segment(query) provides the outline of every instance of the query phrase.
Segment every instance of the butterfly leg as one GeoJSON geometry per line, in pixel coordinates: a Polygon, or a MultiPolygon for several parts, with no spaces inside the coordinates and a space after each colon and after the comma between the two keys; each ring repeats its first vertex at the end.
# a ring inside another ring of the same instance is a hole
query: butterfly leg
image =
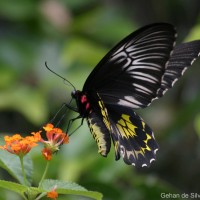
{"type": "Polygon", "coordinates": [[[64,103],[64,107],[65,106],[69,109],[75,112],[79,112],[78,108],[73,107],[66,103],[64,103]]]}
{"type": "MultiPolygon", "coordinates": [[[[64,102],[62,105],[53,117],[50,121],[50,123],[54,122],[58,115],[63,109],[64,107],[65,109],[66,105],[64,102]]],[[[59,121],[61,121],[60,119],[59,121]]],[[[63,117],[62,116],[62,118],[63,118],[63,117]]]]}
{"type": "Polygon", "coordinates": [[[66,114],[68,110],[68,109],[72,110],[76,112],[78,112],[78,109],[71,106],[69,105],[71,104],[63,103],[59,109],[53,117],[49,122],[50,123],[51,123],[55,124],[56,119],[58,119],[60,120],[56,123],[55,127],[59,126],[59,125],[66,115],[66,114]]]}
{"type": "Polygon", "coordinates": [[[76,129],[72,131],[69,135],[70,136],[83,125],[84,118],[83,117],[79,115],[79,116],[76,117],[72,119],[70,119],[67,127],[67,132],[66,130],[67,134],[73,122],[78,119],[82,118],[81,123],[76,129]]]}

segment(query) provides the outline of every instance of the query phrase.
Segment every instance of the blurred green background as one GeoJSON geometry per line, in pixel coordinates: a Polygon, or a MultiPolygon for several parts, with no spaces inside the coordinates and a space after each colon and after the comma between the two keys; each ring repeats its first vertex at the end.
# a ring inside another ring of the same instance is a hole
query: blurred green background
{"type": "MultiPolygon", "coordinates": [[[[82,89],[83,84],[90,72],[111,47],[124,37],[138,28],[147,24],[157,22],[169,22],[176,26],[179,34],[178,43],[191,40],[200,39],[200,0],[164,0],[160,1],[150,0],[105,0],[101,1],[95,0],[46,0],[42,1],[36,0],[9,0],[0,2],[0,134],[12,134],[18,132],[26,134],[39,130],[42,125],[50,120],[63,103],[70,101],[72,88],[64,84],[62,80],[51,73],[46,69],[44,64],[46,60],[49,66],[58,73],[72,82],[77,89],[82,89]]],[[[200,193],[200,104],[200,59],[189,69],[181,80],[161,99],[152,103],[151,107],[137,111],[153,129],[157,140],[160,146],[156,162],[149,168],[138,169],[134,167],[125,165],[122,161],[115,162],[113,148],[107,159],[101,157],[97,152],[97,146],[90,133],[86,123],[70,138],[70,144],[63,147],[54,159],[47,177],[77,182],[88,189],[102,192],[105,200],[130,200],[161,199],[161,193],[183,194],[200,193]]],[[[45,164],[37,151],[32,153],[35,168],[33,183],[37,184],[45,164]]],[[[2,190],[0,194],[0,199],[20,199],[16,194],[2,190]]],[[[70,196],[63,196],[58,199],[81,200],[86,198],[70,196]]],[[[10,179],[4,171],[0,171],[1,179],[10,179]]],[[[66,121],[76,115],[71,111],[66,117],[66,121]]],[[[74,125],[79,126],[80,121],[74,125]]]]}

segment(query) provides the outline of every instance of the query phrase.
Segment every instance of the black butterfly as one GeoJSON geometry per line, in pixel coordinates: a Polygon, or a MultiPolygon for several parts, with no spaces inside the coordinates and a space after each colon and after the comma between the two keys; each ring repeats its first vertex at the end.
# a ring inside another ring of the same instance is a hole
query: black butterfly
{"type": "Polygon", "coordinates": [[[103,156],[107,156],[110,150],[112,140],[115,151],[115,159],[118,160],[122,156],[125,163],[141,167],[145,166],[149,166],[151,162],[155,160],[156,151],[158,150],[158,145],[155,140],[154,135],[151,129],[136,113],[133,109],[148,107],[153,100],[163,96],[166,91],[173,86],[178,79],[199,55],[200,49],[200,40],[185,43],[175,46],[176,34],[175,28],[171,25],[166,23],[159,23],[146,26],[132,33],[120,42],[101,60],[88,77],[83,87],[82,91],[74,90],[71,95],[76,101],[77,105],[77,109],[72,109],[79,113],[78,118],[87,119],[88,125],[93,136],[98,145],[99,153],[103,156]]]}

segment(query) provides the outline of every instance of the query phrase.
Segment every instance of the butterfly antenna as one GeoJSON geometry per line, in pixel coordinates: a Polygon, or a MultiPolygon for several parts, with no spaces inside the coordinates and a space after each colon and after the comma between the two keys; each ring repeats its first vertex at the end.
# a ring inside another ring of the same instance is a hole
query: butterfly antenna
{"type": "Polygon", "coordinates": [[[62,79],[66,82],[71,86],[72,86],[75,91],[76,91],[76,89],[74,85],[69,81],[54,71],[48,67],[46,60],[45,62],[45,67],[54,74],[61,78],[62,79]]]}

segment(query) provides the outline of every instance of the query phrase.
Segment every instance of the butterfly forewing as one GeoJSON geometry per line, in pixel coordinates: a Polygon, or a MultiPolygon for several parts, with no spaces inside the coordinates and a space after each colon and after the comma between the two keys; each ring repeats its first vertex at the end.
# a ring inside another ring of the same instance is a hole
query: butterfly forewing
{"type": "Polygon", "coordinates": [[[156,96],[157,91],[160,86],[161,80],[164,73],[166,64],[169,59],[175,41],[176,33],[173,26],[168,24],[153,24],[155,25],[150,25],[138,30],[127,37],[123,40],[106,55],[95,68],[89,76],[83,88],[83,91],[87,91],[92,89],[98,92],[104,103],[123,105],[133,108],[146,107],[156,96]],[[98,74],[98,76],[94,75],[98,74]]]}
{"type": "Polygon", "coordinates": [[[162,78],[161,86],[157,92],[157,96],[159,97],[163,96],[166,91],[170,88],[173,87],[174,83],[178,80],[178,78],[182,76],[188,67],[190,67],[195,60],[199,55],[200,49],[200,42],[198,39],[197,41],[193,41],[191,42],[185,43],[175,46],[175,47],[167,65],[164,75],[162,78]]]}

